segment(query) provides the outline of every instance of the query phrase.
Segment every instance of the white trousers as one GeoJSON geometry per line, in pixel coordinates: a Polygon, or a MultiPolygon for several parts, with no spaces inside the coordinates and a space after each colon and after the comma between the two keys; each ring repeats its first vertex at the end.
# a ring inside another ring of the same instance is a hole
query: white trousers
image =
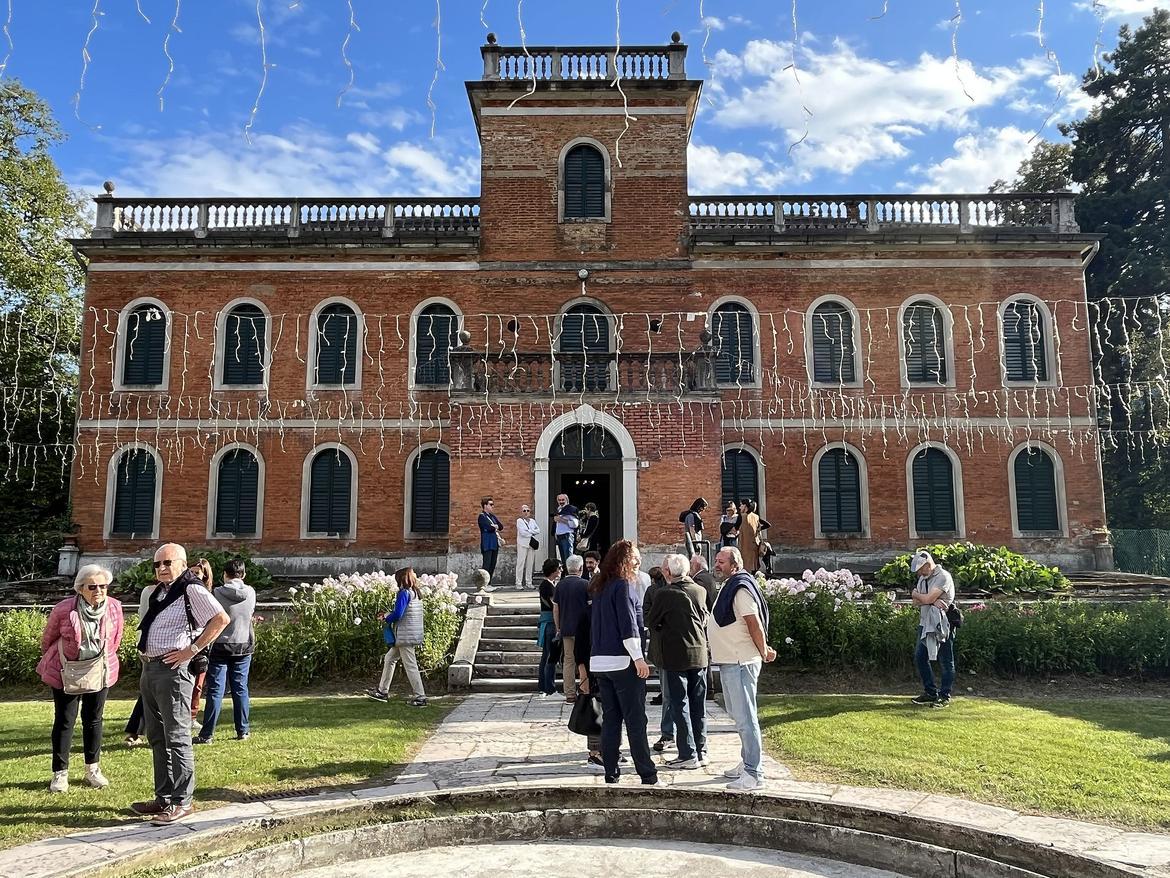
{"type": "Polygon", "coordinates": [[[526,541],[517,544],[517,554],[515,584],[517,588],[526,588],[531,587],[533,581],[535,565],[539,550],[533,550],[526,541]]]}
{"type": "Polygon", "coordinates": [[[398,645],[390,648],[385,655],[383,669],[378,689],[383,692],[388,692],[394,676],[400,658],[404,666],[408,680],[416,697],[425,698],[425,693],[417,661],[415,646],[398,645]]]}

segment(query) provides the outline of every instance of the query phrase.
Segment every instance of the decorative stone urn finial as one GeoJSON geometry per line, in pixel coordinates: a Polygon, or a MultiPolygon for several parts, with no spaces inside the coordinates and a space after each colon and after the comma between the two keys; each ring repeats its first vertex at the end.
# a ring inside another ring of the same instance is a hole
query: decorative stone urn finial
{"type": "Polygon", "coordinates": [[[493,31],[487,34],[486,40],[488,45],[493,45],[493,46],[497,44],[497,38],[493,31]]]}
{"type": "Polygon", "coordinates": [[[469,345],[471,338],[470,332],[465,329],[459,331],[457,336],[460,348],[466,347],[469,345]]]}
{"type": "Polygon", "coordinates": [[[114,181],[108,180],[103,183],[103,188],[107,196],[112,196],[115,190],[115,186],[114,181]]]}
{"type": "Polygon", "coordinates": [[[713,334],[708,327],[704,327],[699,336],[700,341],[703,347],[708,347],[713,338],[713,334]]]}
{"type": "Polygon", "coordinates": [[[674,31],[671,35],[671,40],[672,44],[679,44],[681,41],[681,35],[678,31],[674,31]]]}

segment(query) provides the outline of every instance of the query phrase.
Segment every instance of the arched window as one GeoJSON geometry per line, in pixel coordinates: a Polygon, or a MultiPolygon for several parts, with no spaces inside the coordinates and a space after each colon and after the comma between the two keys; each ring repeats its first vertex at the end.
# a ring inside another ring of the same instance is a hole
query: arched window
{"type": "Polygon", "coordinates": [[[1017,530],[1022,533],[1033,532],[1060,532],[1061,526],[1058,504],[1058,496],[1056,470],[1053,459],[1045,449],[1034,447],[1021,449],[1015,456],[1013,464],[1017,530]]]}
{"type": "Polygon", "coordinates": [[[246,449],[236,448],[226,452],[219,460],[216,477],[216,507],[214,533],[241,537],[256,536],[258,532],[258,511],[259,463],[255,455],[246,449]]]}
{"type": "Polygon", "coordinates": [[[125,450],[120,456],[116,470],[110,536],[131,538],[153,536],[156,518],[157,478],[155,455],[144,448],[125,450]]]}
{"type": "Polygon", "coordinates": [[[722,495],[719,509],[721,513],[729,501],[733,501],[737,504],[744,499],[760,500],[759,483],[759,473],[756,459],[749,451],[742,449],[728,449],[723,452],[721,472],[722,478],[722,495]]]}
{"type": "Polygon", "coordinates": [[[452,348],[457,346],[458,318],[454,311],[447,305],[436,303],[425,307],[417,318],[415,340],[416,363],[414,380],[416,385],[433,385],[445,387],[450,384],[450,368],[449,353],[452,348]]]}
{"type": "Polygon", "coordinates": [[[810,327],[814,382],[850,384],[856,382],[856,373],[853,314],[845,304],[835,301],[826,301],[817,306],[812,314],[810,327]]]}
{"type": "Polygon", "coordinates": [[[956,513],[953,464],[948,454],[937,448],[924,448],[915,455],[911,463],[915,530],[918,534],[935,533],[954,533],[958,530],[956,513]]]}
{"type": "Polygon", "coordinates": [[[560,388],[567,392],[590,392],[605,391],[609,389],[610,342],[610,326],[608,316],[597,306],[585,302],[571,307],[561,317],[561,329],[558,341],[558,356],[560,388]]]}
{"type": "Polygon", "coordinates": [[[818,464],[818,482],[820,529],[823,535],[860,534],[863,530],[860,468],[857,460],[851,452],[843,448],[831,448],[822,455],[818,464]]]}
{"type": "Polygon", "coordinates": [[[228,313],[224,322],[222,357],[222,384],[226,386],[262,386],[264,382],[264,369],[266,353],[267,317],[263,310],[255,304],[245,302],[234,306],[228,313]]]}
{"type": "Polygon", "coordinates": [[[1038,303],[1024,299],[1018,299],[1007,304],[1003,311],[1002,322],[1005,376],[1007,381],[1030,382],[1048,381],[1049,366],[1047,359],[1048,348],[1047,329],[1043,313],[1038,303]]]}
{"type": "Polygon", "coordinates": [[[154,303],[143,303],[133,308],[127,316],[123,328],[122,386],[129,388],[138,387],[157,387],[165,383],[164,368],[168,333],[167,328],[168,314],[154,303]]]}
{"type": "Polygon", "coordinates": [[[948,382],[944,317],[939,308],[931,301],[917,300],[908,305],[903,312],[903,338],[907,381],[912,384],[944,385],[948,382]]]}
{"type": "Polygon", "coordinates": [[[755,357],[755,329],[753,315],[747,307],[737,302],[729,302],[719,306],[714,312],[712,323],[713,342],[716,348],[715,375],[718,384],[742,384],[754,382],[756,370],[755,357]]]}
{"type": "Polygon", "coordinates": [[[352,531],[351,509],[353,469],[349,455],[340,448],[330,447],[321,450],[313,457],[309,476],[308,499],[309,504],[307,528],[308,533],[334,536],[348,536],[352,531]]]}
{"type": "Polygon", "coordinates": [[[591,218],[602,218],[606,217],[605,202],[605,165],[603,156],[597,148],[587,144],[579,144],[570,149],[564,160],[564,217],[568,219],[591,218]]]}
{"type": "Polygon", "coordinates": [[[411,532],[418,534],[444,534],[448,532],[450,495],[450,458],[445,450],[437,448],[425,448],[419,452],[413,463],[411,487],[411,532]]]}
{"type": "Polygon", "coordinates": [[[350,306],[340,302],[334,302],[321,309],[316,318],[315,336],[316,344],[315,385],[347,386],[356,384],[360,334],[360,322],[358,316],[350,306]]]}

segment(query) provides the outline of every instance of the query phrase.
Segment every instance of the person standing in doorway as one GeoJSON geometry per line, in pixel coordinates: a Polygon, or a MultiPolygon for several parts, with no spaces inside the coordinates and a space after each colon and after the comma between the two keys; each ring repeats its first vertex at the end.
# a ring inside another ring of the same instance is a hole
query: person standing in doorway
{"type": "Polygon", "coordinates": [[[538,668],[538,689],[542,696],[549,696],[555,694],[555,681],[556,667],[560,659],[560,642],[554,616],[554,601],[555,587],[561,576],[561,563],[554,559],[546,559],[542,566],[542,577],[538,585],[540,612],[538,623],[537,645],[541,647],[542,652],[538,668]]]}
{"type": "Polygon", "coordinates": [[[757,506],[755,500],[743,499],[740,504],[739,549],[743,559],[743,569],[749,573],[753,574],[759,569],[760,519],[756,511],[757,506]]]}
{"type": "Polygon", "coordinates": [[[740,516],[734,500],[728,500],[720,524],[720,548],[729,547],[738,547],[740,516]]]}
{"type": "Polygon", "coordinates": [[[581,522],[581,527],[576,542],[576,553],[581,553],[598,549],[600,517],[597,505],[590,501],[584,505],[584,517],[581,522]]]}
{"type": "Polygon", "coordinates": [[[554,532],[558,551],[562,565],[566,563],[569,556],[574,553],[574,544],[577,530],[579,526],[578,510],[570,504],[568,495],[562,492],[556,497],[556,510],[552,515],[555,526],[554,532]]]}
{"type": "Polygon", "coordinates": [[[562,668],[563,692],[566,702],[574,704],[576,697],[576,673],[578,661],[576,657],[576,634],[581,616],[588,610],[588,582],[582,577],[583,559],[575,554],[570,556],[566,565],[566,575],[557,583],[553,598],[554,625],[561,640],[563,657],[562,668]]]}
{"type": "Polygon", "coordinates": [[[501,535],[503,527],[501,521],[494,513],[494,501],[492,497],[488,496],[481,499],[481,512],[478,517],[478,525],[481,535],[481,550],[483,569],[493,576],[498,558],[499,547],[504,541],[501,535]]]}
{"type": "Polygon", "coordinates": [[[521,508],[516,524],[516,540],[517,556],[515,576],[515,587],[522,590],[532,586],[536,560],[540,549],[540,538],[541,529],[532,514],[530,504],[524,504],[521,508]]]}
{"type": "Polygon", "coordinates": [[[205,705],[202,729],[193,742],[198,745],[210,743],[220,715],[225,689],[230,688],[233,706],[233,717],[237,740],[247,740],[250,736],[250,717],[249,675],[255,641],[253,625],[256,597],[254,589],[245,583],[246,567],[241,559],[232,559],[225,564],[224,571],[225,581],[211,593],[227,611],[231,621],[210,648],[205,705]]]}

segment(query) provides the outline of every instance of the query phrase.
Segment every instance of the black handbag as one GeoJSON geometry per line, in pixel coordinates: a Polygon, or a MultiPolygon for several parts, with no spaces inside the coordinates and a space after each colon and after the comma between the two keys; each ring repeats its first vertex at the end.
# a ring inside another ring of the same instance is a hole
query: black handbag
{"type": "Polygon", "coordinates": [[[951,604],[946,611],[946,615],[951,628],[956,629],[962,626],[964,619],[961,609],[955,604],[951,604]]]}
{"type": "Polygon", "coordinates": [[[568,723],[569,730],[576,734],[586,736],[598,736],[601,732],[601,707],[598,699],[595,695],[578,692],[568,723]]]}
{"type": "Polygon", "coordinates": [[[540,548],[540,544],[538,540],[534,537],[530,537],[529,541],[529,545],[532,550],[537,550],[540,548]]]}

